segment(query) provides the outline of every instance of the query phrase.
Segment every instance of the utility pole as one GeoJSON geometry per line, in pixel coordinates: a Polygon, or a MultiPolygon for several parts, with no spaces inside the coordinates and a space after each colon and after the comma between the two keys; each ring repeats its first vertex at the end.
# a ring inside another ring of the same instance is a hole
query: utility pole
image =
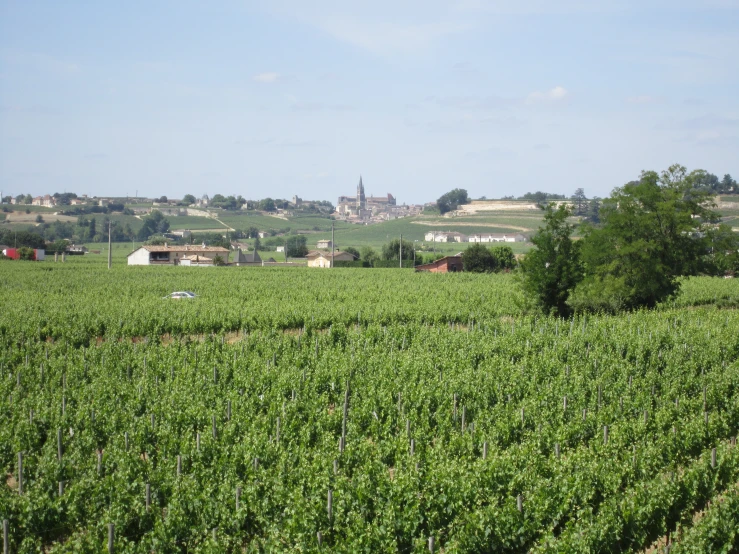
{"type": "Polygon", "coordinates": [[[403,269],[402,268],[402,234],[400,234],[399,253],[399,268],[403,269]]]}
{"type": "Polygon", "coordinates": [[[111,235],[112,221],[109,220],[109,242],[108,247],[109,245],[108,254],[108,269],[111,269],[112,265],[112,255],[111,244],[112,246],[111,235]]]}
{"type": "Polygon", "coordinates": [[[332,225],[331,246],[332,251],[331,256],[331,267],[333,270],[334,266],[334,254],[335,250],[334,237],[334,223],[332,220],[332,225]]]}

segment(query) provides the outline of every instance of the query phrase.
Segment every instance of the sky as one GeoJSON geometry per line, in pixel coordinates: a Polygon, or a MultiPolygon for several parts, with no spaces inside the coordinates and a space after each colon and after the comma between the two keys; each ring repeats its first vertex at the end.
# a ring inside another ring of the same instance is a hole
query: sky
{"type": "Polygon", "coordinates": [[[638,177],[642,170],[662,170],[674,163],[738,177],[739,168],[739,0],[371,0],[212,0],[129,0],[125,2],[0,0],[0,189],[4,195],[68,192],[100,196],[242,195],[246,198],[331,199],[354,193],[361,174],[367,195],[393,194],[400,203],[425,203],[458,186],[474,197],[496,198],[539,190],[570,195],[579,187],[589,196],[607,196],[612,189],[638,177]]]}

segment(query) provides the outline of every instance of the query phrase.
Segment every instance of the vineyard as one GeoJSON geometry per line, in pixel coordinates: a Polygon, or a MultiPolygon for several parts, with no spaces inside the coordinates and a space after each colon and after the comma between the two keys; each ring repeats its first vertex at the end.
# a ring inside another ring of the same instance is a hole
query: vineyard
{"type": "Polygon", "coordinates": [[[104,267],[83,262],[54,265],[7,263],[0,266],[0,459],[6,480],[0,488],[0,512],[9,552],[638,552],[670,546],[672,552],[728,552],[739,548],[739,360],[739,281],[705,278],[687,280],[681,296],[654,311],[566,320],[531,316],[512,275],[416,274],[399,270],[212,269],[104,267]],[[192,290],[200,296],[188,302],[161,299],[173,290],[192,290]]]}

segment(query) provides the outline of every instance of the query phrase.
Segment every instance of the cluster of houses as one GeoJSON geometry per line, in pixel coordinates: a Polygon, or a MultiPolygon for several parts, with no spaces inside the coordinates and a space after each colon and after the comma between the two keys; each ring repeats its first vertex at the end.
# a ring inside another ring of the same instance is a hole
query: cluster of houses
{"type": "Polygon", "coordinates": [[[520,233],[487,233],[467,235],[457,232],[428,231],[425,235],[425,241],[430,242],[434,242],[445,243],[449,242],[468,243],[490,243],[505,242],[509,243],[518,242],[526,242],[526,237],[520,233]]]}
{"type": "Polygon", "coordinates": [[[366,196],[361,175],[355,196],[347,196],[343,195],[338,198],[335,214],[337,218],[351,223],[364,224],[375,223],[420,214],[424,206],[412,205],[398,205],[395,197],[389,193],[384,196],[366,196]]]}

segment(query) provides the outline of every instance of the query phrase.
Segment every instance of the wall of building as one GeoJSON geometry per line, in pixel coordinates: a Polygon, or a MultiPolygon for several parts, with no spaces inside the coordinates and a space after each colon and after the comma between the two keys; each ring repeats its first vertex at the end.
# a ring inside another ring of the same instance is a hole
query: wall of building
{"type": "Polygon", "coordinates": [[[128,265],[149,265],[149,253],[145,248],[140,248],[128,256],[128,265]]]}

